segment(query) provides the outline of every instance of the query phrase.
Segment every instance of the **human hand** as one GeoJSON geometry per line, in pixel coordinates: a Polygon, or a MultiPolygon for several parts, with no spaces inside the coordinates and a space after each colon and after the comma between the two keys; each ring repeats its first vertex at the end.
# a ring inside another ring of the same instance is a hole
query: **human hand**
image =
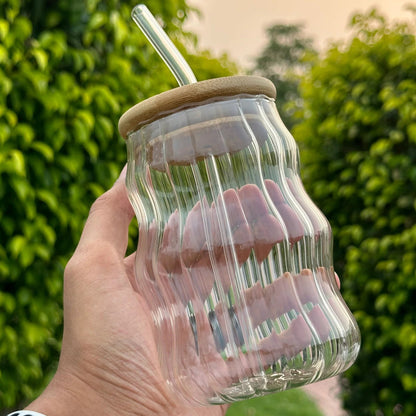
{"type": "MultiPolygon", "coordinates": [[[[227,407],[192,408],[180,397],[173,397],[165,382],[160,370],[154,336],[155,330],[145,298],[135,283],[134,272],[134,255],[124,258],[127,245],[128,227],[134,214],[127,198],[123,173],[114,186],[94,203],[78,246],[65,271],[64,302],[65,325],[62,352],[57,373],[47,390],[28,408],[43,412],[48,416],[72,414],[102,414],[157,415],[161,414],[180,415],[223,415],[227,407]]],[[[288,274],[263,289],[257,284],[245,292],[245,297],[254,325],[298,307],[287,284],[292,277],[288,274]],[[264,298],[265,305],[257,303],[264,298]]],[[[287,331],[264,339],[258,348],[265,366],[269,365],[282,355],[292,356],[310,343],[310,332],[300,316],[287,331]]],[[[221,388],[238,379],[234,360],[224,362],[215,347],[209,323],[204,313],[196,312],[197,324],[211,342],[201,346],[200,359],[216,371],[214,383],[221,388]]],[[[202,387],[198,385],[205,377],[199,358],[195,356],[195,347],[187,316],[183,315],[183,323],[175,328],[188,346],[186,354],[182,359],[185,373],[196,374],[195,391],[202,387]]],[[[174,261],[166,253],[175,252],[176,243],[172,240],[173,247],[161,251],[160,270],[172,268],[170,283],[166,281],[165,290],[172,284],[172,298],[180,302],[186,301],[190,293],[186,285],[175,286],[174,261]]],[[[255,232],[249,248],[254,250],[258,261],[262,261],[267,255],[280,233],[272,232],[269,224],[257,238],[255,232]],[[269,230],[270,242],[265,238],[269,230]]],[[[312,285],[313,277],[311,271],[305,271],[294,278],[303,302],[320,302],[312,285]]],[[[211,289],[209,270],[202,265],[193,264],[192,269],[200,273],[192,277],[202,301],[211,289]]],[[[240,196],[249,219],[250,199],[256,206],[254,210],[257,216],[263,211],[257,206],[261,200],[256,188],[250,184],[240,196]]],[[[316,325],[323,339],[327,337],[328,325],[317,307],[309,317],[316,325]]],[[[198,240],[186,243],[185,235],[183,245],[187,249],[185,260],[191,263],[193,256],[202,259],[198,240]]],[[[224,197],[234,219],[238,221],[237,207],[234,194],[227,191],[224,197]]],[[[246,365],[238,371],[249,376],[254,365],[249,353],[241,358],[246,365]]],[[[192,235],[198,236],[199,216],[194,214],[188,218],[192,235]]],[[[220,329],[224,328],[222,321],[225,311],[220,303],[216,309],[220,329]]],[[[243,243],[237,255],[242,263],[249,252],[243,243]]],[[[165,348],[169,354],[169,339],[166,335],[165,348]]]]}
{"type": "Polygon", "coordinates": [[[134,415],[220,416],[225,414],[226,406],[192,408],[179,397],[174,397],[168,389],[159,367],[152,320],[145,299],[134,287],[134,277],[133,273],[134,255],[125,258],[128,238],[128,228],[134,214],[127,197],[124,181],[125,169],[112,188],[104,194],[93,204],[78,246],[65,271],[64,282],[64,332],[61,355],[57,372],[44,393],[27,408],[50,416],[83,415],[119,416],[134,415]]]}

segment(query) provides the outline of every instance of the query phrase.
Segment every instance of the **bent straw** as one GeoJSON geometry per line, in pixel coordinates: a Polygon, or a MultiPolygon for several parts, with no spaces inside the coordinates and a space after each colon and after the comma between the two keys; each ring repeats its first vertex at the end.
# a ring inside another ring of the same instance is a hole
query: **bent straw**
{"type": "Polygon", "coordinates": [[[132,18],[139,27],[163,60],[175,77],[180,86],[198,82],[196,78],[188,64],[173,43],[148,9],[143,3],[134,7],[131,14],[132,18]]]}

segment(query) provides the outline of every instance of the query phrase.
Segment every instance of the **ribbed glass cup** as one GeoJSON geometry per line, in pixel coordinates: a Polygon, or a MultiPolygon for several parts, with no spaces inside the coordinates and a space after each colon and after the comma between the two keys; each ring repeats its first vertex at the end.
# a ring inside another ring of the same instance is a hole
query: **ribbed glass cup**
{"type": "Polygon", "coordinates": [[[328,221],[307,195],[300,180],[297,145],[278,115],[269,86],[245,93],[244,86],[250,84],[252,77],[238,77],[240,86],[223,92],[214,79],[204,87],[214,89],[214,94],[191,94],[180,101],[156,108],[127,123],[130,127],[119,128],[126,135],[128,156],[127,187],[139,223],[139,237],[136,258],[136,277],[140,291],[145,294],[153,316],[161,369],[169,385],[192,404],[218,404],[251,398],[305,384],[340,373],[352,364],[359,352],[360,334],[355,320],[341,297],[332,264],[332,235],[328,221]]]}

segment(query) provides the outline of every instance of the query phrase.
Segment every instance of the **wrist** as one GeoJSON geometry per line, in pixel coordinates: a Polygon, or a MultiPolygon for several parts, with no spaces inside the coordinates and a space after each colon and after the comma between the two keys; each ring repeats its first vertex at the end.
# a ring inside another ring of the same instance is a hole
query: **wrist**
{"type": "MultiPolygon", "coordinates": [[[[167,410],[174,408],[174,402],[166,390],[166,386],[155,387],[149,392],[146,388],[138,389],[134,387],[134,379],[129,380],[128,373],[132,370],[125,367],[123,373],[127,380],[111,379],[104,370],[93,376],[91,372],[84,368],[78,374],[89,375],[88,378],[79,377],[77,373],[66,371],[64,366],[60,365],[57,372],[43,393],[25,409],[38,412],[47,416],[89,416],[97,414],[101,416],[130,416],[134,415],[141,416],[155,416],[166,415],[167,410]]],[[[145,371],[133,371],[136,378],[145,371]]]]}
{"type": "Polygon", "coordinates": [[[26,410],[38,412],[47,416],[89,416],[93,414],[99,414],[103,416],[110,416],[118,414],[110,407],[106,405],[103,400],[92,388],[72,374],[64,373],[59,370],[45,390],[39,397],[26,407],[26,410]]]}

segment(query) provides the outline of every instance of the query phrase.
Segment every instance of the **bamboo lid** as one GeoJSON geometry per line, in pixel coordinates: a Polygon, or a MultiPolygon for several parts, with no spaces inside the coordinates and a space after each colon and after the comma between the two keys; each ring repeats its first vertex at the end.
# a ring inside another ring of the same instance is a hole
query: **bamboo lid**
{"type": "Polygon", "coordinates": [[[232,96],[240,94],[255,95],[265,95],[273,99],[276,97],[276,90],[273,83],[268,79],[256,76],[234,76],[230,77],[217,78],[204,81],[179,87],[169,90],[145,100],[137,104],[125,112],[121,117],[119,121],[119,131],[123,138],[127,138],[128,134],[136,130],[143,125],[163,117],[185,107],[190,107],[211,98],[232,96]]]}

